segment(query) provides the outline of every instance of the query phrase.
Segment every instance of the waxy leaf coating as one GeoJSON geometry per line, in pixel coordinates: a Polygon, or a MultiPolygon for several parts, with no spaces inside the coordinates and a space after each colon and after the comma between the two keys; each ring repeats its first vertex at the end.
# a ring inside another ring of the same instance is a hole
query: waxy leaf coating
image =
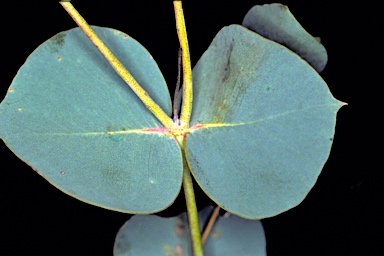
{"type": "MultiPolygon", "coordinates": [[[[179,193],[182,176],[182,159],[180,149],[173,138],[160,133],[147,131],[146,129],[161,126],[160,122],[149,112],[138,98],[116,73],[109,64],[78,27],[58,34],[38,47],[29,57],[14,79],[5,98],[0,106],[0,136],[13,152],[56,187],[68,194],[86,202],[106,208],[124,212],[145,213],[159,211],[170,205],[179,193]]],[[[170,97],[163,77],[156,63],[147,51],[136,41],[122,32],[108,28],[92,27],[97,34],[151,96],[167,113],[171,113],[170,97]]]]}
{"type": "MultiPolygon", "coordinates": [[[[106,208],[129,213],[149,213],[159,211],[170,205],[179,193],[182,177],[182,154],[175,136],[184,133],[184,145],[188,164],[197,182],[210,198],[227,211],[251,219],[260,219],[281,213],[299,204],[313,186],[329,154],[333,138],[337,111],[343,104],[333,98],[326,84],[312,67],[291,51],[239,25],[232,25],[221,30],[194,69],[194,102],[190,129],[174,131],[164,128],[110,66],[79,28],[57,34],[34,51],[19,71],[0,106],[0,137],[17,155],[51,183],[66,193],[86,202],[106,208]]],[[[141,85],[166,113],[171,114],[170,97],[162,75],[153,59],[141,45],[124,33],[113,29],[93,27],[98,35],[141,85]]]]}
{"type": "Polygon", "coordinates": [[[325,47],[321,44],[319,39],[312,36],[302,27],[289,10],[288,7],[281,4],[275,3],[273,4],[257,5],[250,9],[244,18],[242,25],[250,29],[267,38],[285,45],[298,54],[307,61],[320,73],[325,68],[328,58],[325,47]]]}
{"type": "Polygon", "coordinates": [[[198,183],[211,199],[228,211],[247,218],[259,219],[276,215],[297,205],[301,202],[315,183],[320,172],[329,155],[334,133],[337,110],[342,106],[341,102],[334,99],[327,86],[318,73],[297,55],[284,47],[265,38],[239,25],[233,25],[224,28],[218,33],[210,46],[194,68],[194,99],[191,125],[203,128],[192,131],[186,138],[186,154],[189,165],[198,183]]]}
{"type": "MultiPolygon", "coordinates": [[[[116,237],[114,247],[114,256],[136,256],[159,255],[192,255],[190,235],[188,225],[187,214],[183,213],[176,217],[167,218],[163,218],[153,215],[138,215],[134,216],[121,227],[116,237]]],[[[230,256],[234,255],[249,256],[266,256],[266,242],[263,227],[260,221],[256,220],[248,220],[232,215],[227,216],[218,216],[214,225],[203,247],[205,256],[230,256]]],[[[200,231],[204,228],[212,215],[213,207],[209,206],[199,212],[200,231]]]]}

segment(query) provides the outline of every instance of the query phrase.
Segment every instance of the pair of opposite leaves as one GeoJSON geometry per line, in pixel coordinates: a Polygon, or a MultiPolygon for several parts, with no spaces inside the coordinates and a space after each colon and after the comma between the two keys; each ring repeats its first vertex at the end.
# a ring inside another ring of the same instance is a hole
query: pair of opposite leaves
{"type": "MultiPolygon", "coordinates": [[[[193,69],[194,98],[192,116],[184,147],[187,162],[197,182],[212,200],[226,210],[246,218],[257,219],[276,215],[299,204],[314,184],[329,154],[333,137],[337,111],[343,103],[334,99],[325,83],[314,69],[293,52],[239,25],[231,25],[221,30],[193,69]]],[[[128,213],[152,213],[168,207],[179,193],[182,181],[182,152],[175,138],[146,108],[86,37],[78,27],[58,34],[38,47],[21,67],[0,107],[0,136],[13,152],[56,187],[75,198],[102,207],[128,213]]],[[[150,55],[138,42],[119,31],[107,28],[93,27],[95,32],[164,111],[171,116],[171,101],[164,79],[157,65],[150,55]]],[[[252,8],[243,22],[253,19],[252,8]]],[[[280,13],[284,8],[279,5],[270,5],[280,13]]]]}

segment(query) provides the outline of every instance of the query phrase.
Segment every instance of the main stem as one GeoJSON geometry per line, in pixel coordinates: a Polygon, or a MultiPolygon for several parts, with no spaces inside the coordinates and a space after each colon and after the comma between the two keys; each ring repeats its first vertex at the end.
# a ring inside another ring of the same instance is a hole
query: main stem
{"type": "MultiPolygon", "coordinates": [[[[184,129],[189,128],[189,124],[192,110],[193,93],[192,82],[192,72],[190,60],[190,56],[183,10],[181,0],[178,1],[174,1],[174,7],[177,31],[182,52],[183,76],[183,96],[180,120],[180,128],[184,129]]],[[[189,167],[186,158],[184,149],[185,147],[185,136],[177,138],[183,141],[179,141],[183,157],[183,185],[187,208],[188,218],[193,254],[195,256],[203,256],[203,253],[199,222],[192,179],[189,167]]]]}
{"type": "Polygon", "coordinates": [[[203,256],[203,253],[201,235],[199,225],[199,221],[196,204],[194,191],[193,186],[192,178],[191,176],[189,167],[186,161],[184,150],[183,151],[183,187],[186,201],[188,217],[190,233],[191,237],[191,242],[194,256],[203,256]]]}

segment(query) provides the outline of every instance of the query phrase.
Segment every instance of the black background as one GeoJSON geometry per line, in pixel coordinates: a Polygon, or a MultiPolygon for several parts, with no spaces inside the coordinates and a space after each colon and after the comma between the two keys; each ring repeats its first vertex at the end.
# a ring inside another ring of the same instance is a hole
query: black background
{"type": "MultiPolygon", "coordinates": [[[[384,194],[379,194],[379,172],[382,166],[378,164],[378,150],[373,146],[381,144],[376,121],[379,117],[382,81],[374,80],[383,64],[375,65],[372,61],[379,58],[378,23],[380,19],[378,7],[360,3],[343,5],[341,1],[280,1],[288,6],[299,22],[314,36],[320,36],[328,52],[329,60],[327,67],[321,74],[336,98],[350,104],[339,111],[335,138],[331,154],[315,186],[301,204],[285,213],[262,221],[267,239],[267,251],[269,256],[282,255],[380,255],[379,236],[383,227],[378,220],[383,207],[382,200],[384,194]]],[[[4,144],[0,141],[1,179],[1,247],[2,255],[111,255],[115,234],[130,215],[107,210],[83,203],[61,192],[46,181],[15,156],[4,144]]],[[[178,42],[175,25],[172,1],[133,1],[117,2],[71,1],[90,24],[114,28],[127,33],[145,46],[157,62],[169,86],[173,88],[176,81],[178,42]]],[[[17,71],[31,52],[40,44],[57,33],[75,27],[75,23],[56,1],[2,2],[1,3],[1,57],[0,98],[3,98],[17,71]]],[[[253,5],[268,3],[264,1],[187,1],[183,1],[190,48],[192,67],[207,48],[215,35],[222,27],[231,24],[240,24],[245,14],[253,5]]],[[[174,205],[158,215],[169,216],[178,214],[185,210],[183,195],[179,195],[174,205]]],[[[211,203],[201,191],[196,191],[199,209],[211,203]]]]}

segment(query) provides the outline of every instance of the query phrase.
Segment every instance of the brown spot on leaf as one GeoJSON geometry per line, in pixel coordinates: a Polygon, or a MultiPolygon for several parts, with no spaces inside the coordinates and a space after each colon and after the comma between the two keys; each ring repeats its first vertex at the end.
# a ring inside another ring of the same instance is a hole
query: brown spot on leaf
{"type": "Polygon", "coordinates": [[[60,174],[63,175],[66,173],[63,171],[61,171],[60,174]]]}
{"type": "Polygon", "coordinates": [[[183,254],[183,249],[181,245],[177,244],[175,246],[175,256],[182,256],[183,254]]]}
{"type": "Polygon", "coordinates": [[[120,31],[116,30],[113,32],[117,35],[120,33],[118,32],[120,31]]]}
{"type": "Polygon", "coordinates": [[[232,39],[232,41],[229,47],[229,49],[227,55],[227,60],[226,64],[224,68],[224,75],[222,79],[222,83],[223,82],[227,81],[230,76],[231,72],[231,56],[233,51],[234,45],[234,39],[232,39]]]}
{"type": "Polygon", "coordinates": [[[183,236],[185,233],[185,225],[182,219],[178,218],[176,219],[175,232],[177,236],[183,236]]]}
{"type": "Polygon", "coordinates": [[[13,88],[9,88],[8,91],[10,92],[14,92],[13,88]]]}
{"type": "Polygon", "coordinates": [[[59,61],[61,61],[61,56],[58,56],[57,59],[59,61]]]}
{"type": "Polygon", "coordinates": [[[220,235],[220,232],[219,231],[215,229],[214,231],[213,229],[212,235],[214,239],[219,239],[220,235]]]}
{"type": "Polygon", "coordinates": [[[126,34],[123,35],[124,38],[128,38],[128,35],[126,34]]]}

